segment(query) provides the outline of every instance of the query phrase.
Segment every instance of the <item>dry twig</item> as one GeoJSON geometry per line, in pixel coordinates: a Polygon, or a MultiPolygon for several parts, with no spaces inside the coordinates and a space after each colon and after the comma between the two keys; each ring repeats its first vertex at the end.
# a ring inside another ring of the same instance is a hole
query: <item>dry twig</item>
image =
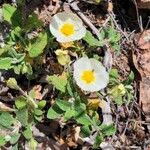
{"type": "Polygon", "coordinates": [[[71,3],[69,1],[69,3],[71,7],[80,17],[85,23],[87,25],[88,25],[93,32],[97,37],[99,40],[100,38],[99,31],[91,22],[80,10],[78,6],[77,7],[78,2],[76,1],[75,1],[71,3]]]}

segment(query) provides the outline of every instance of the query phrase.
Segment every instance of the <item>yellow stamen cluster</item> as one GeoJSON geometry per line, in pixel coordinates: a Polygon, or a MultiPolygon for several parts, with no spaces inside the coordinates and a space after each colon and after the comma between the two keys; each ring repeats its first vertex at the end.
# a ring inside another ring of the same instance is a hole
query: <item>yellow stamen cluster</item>
{"type": "Polygon", "coordinates": [[[60,28],[60,32],[66,36],[70,36],[74,34],[75,30],[75,28],[73,24],[69,23],[64,23],[60,28]]]}
{"type": "Polygon", "coordinates": [[[95,82],[95,76],[94,71],[90,70],[86,70],[84,71],[83,72],[81,78],[86,84],[89,84],[93,82],[94,80],[95,82]]]}

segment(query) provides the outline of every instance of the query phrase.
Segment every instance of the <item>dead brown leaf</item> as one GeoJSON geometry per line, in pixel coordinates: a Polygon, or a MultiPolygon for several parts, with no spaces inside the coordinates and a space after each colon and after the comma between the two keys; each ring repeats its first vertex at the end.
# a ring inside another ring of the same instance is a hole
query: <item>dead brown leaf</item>
{"type": "Polygon", "coordinates": [[[137,0],[138,7],[144,9],[142,8],[149,9],[150,9],[150,0],[137,0]]]}
{"type": "Polygon", "coordinates": [[[5,103],[0,102],[0,111],[12,112],[16,110],[14,109],[13,109],[4,104],[5,103]]]}
{"type": "Polygon", "coordinates": [[[112,12],[113,10],[113,5],[112,1],[109,1],[108,4],[108,9],[107,7],[108,12],[112,12]]]}
{"type": "Polygon", "coordinates": [[[150,93],[150,78],[146,78],[148,79],[142,79],[144,80],[140,82],[140,103],[143,110],[147,119],[149,118],[150,120],[150,95],[149,97],[150,93]]]}
{"type": "Polygon", "coordinates": [[[35,99],[41,100],[42,99],[42,95],[41,92],[42,86],[41,85],[37,85],[33,87],[33,89],[35,92],[35,99]]]}
{"type": "Polygon", "coordinates": [[[150,51],[147,51],[141,55],[139,59],[140,70],[142,70],[139,72],[142,72],[140,73],[144,75],[142,76],[150,77],[150,51]]]}
{"type": "Polygon", "coordinates": [[[141,36],[140,34],[136,36],[138,37],[140,36],[139,40],[137,42],[138,47],[140,48],[139,53],[133,56],[134,60],[134,65],[138,71],[141,77],[141,81],[139,83],[139,102],[142,109],[145,115],[145,120],[150,120],[150,95],[149,97],[150,91],[150,41],[149,43],[150,37],[150,30],[146,30],[148,31],[144,31],[144,32],[141,36]]]}
{"type": "Polygon", "coordinates": [[[150,50],[150,30],[147,30],[143,32],[142,35],[137,36],[137,44],[140,49],[143,49],[150,50]]]}

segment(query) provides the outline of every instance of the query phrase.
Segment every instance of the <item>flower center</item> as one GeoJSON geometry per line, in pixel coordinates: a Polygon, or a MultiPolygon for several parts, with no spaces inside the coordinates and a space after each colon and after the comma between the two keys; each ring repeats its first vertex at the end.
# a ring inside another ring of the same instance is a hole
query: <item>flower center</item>
{"type": "Polygon", "coordinates": [[[70,23],[66,23],[62,25],[60,29],[60,32],[66,36],[70,36],[70,35],[74,34],[75,30],[74,24],[70,23]]]}
{"type": "Polygon", "coordinates": [[[86,84],[90,84],[91,83],[94,81],[95,81],[95,75],[94,71],[90,70],[85,70],[87,71],[83,71],[81,78],[81,80],[83,80],[86,84]]]}

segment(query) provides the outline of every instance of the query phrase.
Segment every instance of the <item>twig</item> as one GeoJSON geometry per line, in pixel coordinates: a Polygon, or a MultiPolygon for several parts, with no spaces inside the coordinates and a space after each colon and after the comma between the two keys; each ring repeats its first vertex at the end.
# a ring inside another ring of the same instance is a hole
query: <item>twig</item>
{"type": "Polygon", "coordinates": [[[134,146],[114,146],[115,148],[120,149],[131,149],[129,150],[133,149],[137,150],[141,150],[141,146],[137,146],[133,145],[134,146]]]}
{"type": "Polygon", "coordinates": [[[107,97],[104,90],[102,91],[101,92],[102,96],[105,97],[106,100],[106,104],[105,105],[102,109],[103,119],[103,123],[107,125],[114,123],[113,122],[112,118],[112,114],[110,106],[110,100],[108,96],[107,97]]]}
{"type": "MultiPolygon", "coordinates": [[[[135,32],[135,30],[133,30],[129,35],[128,33],[128,38],[132,39],[130,38],[135,32]]],[[[125,43],[126,39],[126,38],[119,44],[122,45],[125,43]]]]}
{"type": "Polygon", "coordinates": [[[147,29],[150,23],[150,17],[149,15],[149,19],[144,30],[148,30],[147,29]]]}
{"type": "Polygon", "coordinates": [[[78,2],[74,1],[75,2],[70,3],[70,0],[69,3],[71,7],[81,18],[85,23],[85,24],[89,26],[93,32],[97,37],[99,40],[100,38],[99,31],[91,22],[80,10],[78,6],[77,7],[78,2]]]}
{"type": "MultiPolygon", "coordinates": [[[[128,118],[124,129],[122,135],[125,135],[129,122],[130,121],[129,118],[128,118]]],[[[129,117],[131,117],[131,115],[133,108],[135,100],[134,99],[131,105],[131,107],[129,111],[129,117]]]]}
{"type": "Polygon", "coordinates": [[[108,17],[105,21],[102,26],[99,30],[99,33],[103,28],[103,26],[104,28],[109,21],[110,20],[110,16],[108,16],[108,17]]]}
{"type": "Polygon", "coordinates": [[[51,89],[52,91],[52,86],[49,85],[44,88],[41,98],[42,97],[41,99],[44,99],[50,91],[51,89]]]}
{"type": "Polygon", "coordinates": [[[137,4],[136,0],[132,0],[134,4],[135,5],[137,18],[139,27],[142,33],[143,29],[143,28],[140,17],[139,18],[139,13],[137,4]]]}
{"type": "Polygon", "coordinates": [[[110,48],[108,44],[106,44],[106,46],[105,44],[103,48],[104,48],[105,55],[103,59],[103,64],[109,72],[110,69],[111,71],[113,61],[111,51],[110,53],[110,48]]]}

